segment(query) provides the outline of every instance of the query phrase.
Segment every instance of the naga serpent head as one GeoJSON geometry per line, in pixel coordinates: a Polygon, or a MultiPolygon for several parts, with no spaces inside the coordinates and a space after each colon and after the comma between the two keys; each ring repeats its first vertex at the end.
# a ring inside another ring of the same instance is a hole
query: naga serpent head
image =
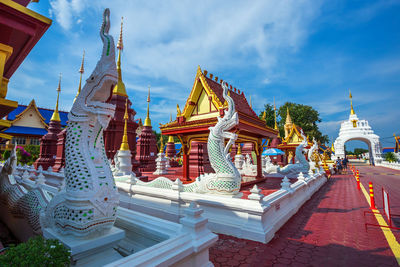
{"type": "Polygon", "coordinates": [[[114,105],[105,103],[110,96],[113,86],[117,83],[118,79],[115,61],[115,49],[113,37],[109,35],[110,23],[110,11],[108,8],[104,10],[103,17],[103,22],[99,33],[103,43],[102,55],[91,75],[90,75],[75,102],[72,109],[79,115],[83,115],[79,113],[91,112],[103,115],[113,113],[115,109],[114,105]]]}

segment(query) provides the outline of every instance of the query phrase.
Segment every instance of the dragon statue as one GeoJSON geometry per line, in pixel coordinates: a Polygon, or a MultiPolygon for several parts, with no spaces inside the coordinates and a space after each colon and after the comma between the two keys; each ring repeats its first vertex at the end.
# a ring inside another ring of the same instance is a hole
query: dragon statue
{"type": "Polygon", "coordinates": [[[313,170],[317,167],[320,159],[318,153],[318,144],[315,139],[314,137],[313,140],[313,145],[308,151],[308,160],[310,165],[310,169],[313,170]]]}
{"type": "Polygon", "coordinates": [[[93,72],[87,80],[85,85],[76,99],[68,115],[68,121],[65,151],[66,159],[65,175],[66,183],[65,189],[54,197],[47,206],[45,212],[41,218],[41,223],[46,227],[52,228],[62,233],[68,233],[78,236],[85,236],[92,232],[101,231],[112,227],[116,218],[116,212],[119,201],[118,193],[110,167],[104,150],[103,133],[114,113],[115,105],[105,103],[110,95],[110,91],[117,82],[117,73],[115,61],[115,50],[113,38],[109,33],[110,23],[110,10],[105,8],[100,34],[103,44],[102,55],[93,72]]]}
{"type": "MultiPolygon", "coordinates": [[[[208,154],[212,168],[214,169],[215,173],[210,173],[199,176],[193,183],[189,184],[183,185],[183,191],[186,192],[209,193],[232,195],[236,195],[239,191],[241,183],[241,176],[237,169],[234,165],[230,157],[229,149],[238,137],[235,134],[228,131],[238,124],[238,116],[235,110],[235,105],[233,100],[230,96],[226,84],[222,83],[223,95],[228,104],[228,108],[223,118],[218,117],[218,121],[215,126],[209,128],[210,132],[208,139],[208,154]],[[225,146],[225,138],[230,139],[225,146]]],[[[139,185],[171,189],[173,184],[168,178],[160,177],[150,182],[143,182],[139,180],[135,181],[139,185]]]]}
{"type": "Polygon", "coordinates": [[[307,139],[302,130],[301,131],[301,135],[303,139],[303,141],[298,145],[296,149],[295,156],[296,163],[294,164],[289,164],[282,168],[279,167],[277,170],[277,173],[288,176],[289,177],[297,177],[297,176],[300,172],[304,173],[308,172],[310,167],[309,163],[305,157],[303,153],[304,148],[307,144],[307,139]]]}
{"type": "Polygon", "coordinates": [[[40,221],[40,215],[54,195],[39,187],[30,188],[18,182],[21,180],[16,171],[17,167],[16,163],[17,159],[16,152],[16,144],[14,148],[11,152],[11,155],[0,170],[0,197],[2,204],[6,205],[9,211],[13,216],[26,219],[34,234],[41,234],[42,232],[40,221]]]}

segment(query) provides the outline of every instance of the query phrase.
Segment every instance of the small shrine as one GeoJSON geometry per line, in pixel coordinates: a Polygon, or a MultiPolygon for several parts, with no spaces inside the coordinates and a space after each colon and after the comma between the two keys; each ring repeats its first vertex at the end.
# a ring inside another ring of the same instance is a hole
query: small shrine
{"type": "Polygon", "coordinates": [[[141,172],[154,172],[156,169],[157,147],[157,143],[156,136],[152,128],[151,121],[149,113],[150,93],[150,89],[149,87],[147,102],[147,115],[141,132],[138,139],[136,147],[137,152],[136,156],[136,160],[140,163],[138,170],[141,172]]]}
{"type": "MultiPolygon", "coordinates": [[[[285,136],[282,140],[281,144],[276,145],[277,148],[285,152],[284,161],[284,165],[288,164],[289,163],[295,163],[295,151],[298,145],[302,143],[303,142],[303,138],[300,133],[302,129],[299,127],[294,123],[293,123],[289,112],[289,108],[287,108],[287,114],[285,124],[284,126],[285,136]]],[[[308,146],[304,148],[309,148],[309,147],[311,143],[307,140],[308,146]]]]}
{"type": "Polygon", "coordinates": [[[40,165],[45,170],[54,165],[57,151],[57,147],[58,135],[62,129],[61,125],[61,121],[58,109],[59,103],[59,96],[61,89],[61,73],[60,77],[57,90],[57,97],[56,106],[50,121],[47,134],[46,134],[41,138],[40,147],[40,151],[39,158],[35,161],[34,166],[37,169],[40,165]]]}
{"type": "MultiPolygon", "coordinates": [[[[159,126],[163,135],[170,135],[177,136],[181,142],[182,146],[183,164],[183,178],[186,179],[194,178],[203,172],[208,172],[209,161],[207,154],[207,140],[209,133],[209,127],[214,126],[217,122],[219,116],[223,117],[228,105],[223,97],[223,90],[221,84],[223,80],[212,74],[208,74],[206,70],[203,71],[198,67],[194,83],[190,94],[182,111],[177,105],[177,115],[175,121],[159,126]],[[198,170],[194,174],[190,173],[194,170],[198,170]]],[[[262,140],[277,137],[278,131],[265,126],[265,122],[260,119],[249,104],[243,92],[230,85],[228,93],[232,98],[235,104],[235,109],[238,114],[239,122],[231,131],[239,135],[235,143],[252,143],[257,157],[257,177],[262,177],[261,160],[262,144],[262,140]]]]}
{"type": "Polygon", "coordinates": [[[124,118],[126,101],[128,104],[128,128],[127,135],[130,146],[132,168],[136,175],[141,175],[138,170],[139,163],[136,159],[136,131],[139,125],[133,120],[136,114],[135,110],[131,107],[132,103],[127,95],[125,85],[122,79],[121,58],[121,54],[123,49],[122,30],[123,23],[121,20],[121,27],[119,39],[117,45],[118,52],[117,65],[118,81],[116,85],[114,86],[111,97],[108,103],[115,105],[115,111],[114,116],[111,120],[107,128],[104,132],[104,138],[106,154],[108,159],[114,160],[114,157],[121,146],[121,142],[123,135],[125,122],[124,118]]]}

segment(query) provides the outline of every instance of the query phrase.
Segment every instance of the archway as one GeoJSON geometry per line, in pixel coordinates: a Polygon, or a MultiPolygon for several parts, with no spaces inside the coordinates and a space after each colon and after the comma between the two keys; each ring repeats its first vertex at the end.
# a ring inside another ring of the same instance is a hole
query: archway
{"type": "Polygon", "coordinates": [[[375,134],[370,126],[366,120],[358,120],[356,114],[351,114],[347,121],[342,122],[338,138],[334,141],[335,156],[336,158],[340,157],[341,158],[345,158],[345,151],[344,146],[346,142],[353,140],[358,140],[364,142],[368,145],[370,163],[374,165],[376,162],[378,163],[382,161],[381,153],[381,145],[379,140],[379,136],[375,134]]]}

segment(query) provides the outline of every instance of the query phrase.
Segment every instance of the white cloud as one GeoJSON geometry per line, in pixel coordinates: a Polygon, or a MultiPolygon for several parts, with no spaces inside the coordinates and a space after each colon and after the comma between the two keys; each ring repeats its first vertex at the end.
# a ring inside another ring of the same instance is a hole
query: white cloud
{"type": "Polygon", "coordinates": [[[49,12],[51,16],[55,16],[56,20],[61,26],[62,28],[66,30],[70,30],[72,28],[74,19],[76,23],[80,23],[79,20],[74,18],[79,15],[83,10],[85,6],[85,1],[83,0],[52,0],[54,1],[50,1],[50,4],[51,8],[49,12]]]}

